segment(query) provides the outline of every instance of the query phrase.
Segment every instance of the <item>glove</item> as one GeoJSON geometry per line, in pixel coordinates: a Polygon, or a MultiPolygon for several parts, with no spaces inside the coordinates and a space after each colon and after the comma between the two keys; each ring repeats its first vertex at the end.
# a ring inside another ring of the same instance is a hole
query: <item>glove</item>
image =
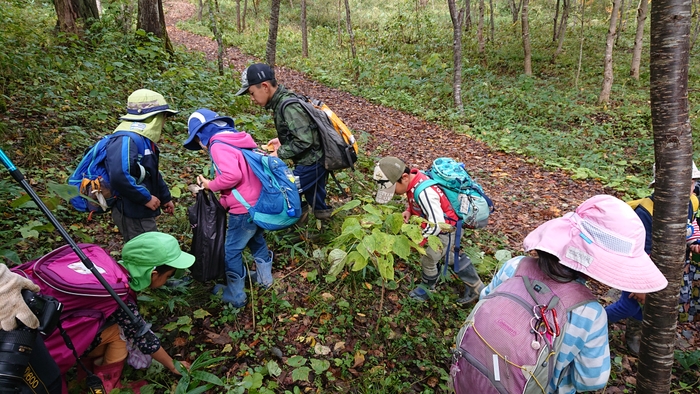
{"type": "Polygon", "coordinates": [[[0,305],[0,327],[5,331],[11,331],[17,328],[17,318],[26,326],[34,329],[39,326],[39,321],[35,315],[26,304],[20,292],[24,289],[28,289],[35,292],[39,292],[40,288],[30,280],[23,277],[10,271],[6,265],[0,263],[0,295],[4,301],[0,305]]]}

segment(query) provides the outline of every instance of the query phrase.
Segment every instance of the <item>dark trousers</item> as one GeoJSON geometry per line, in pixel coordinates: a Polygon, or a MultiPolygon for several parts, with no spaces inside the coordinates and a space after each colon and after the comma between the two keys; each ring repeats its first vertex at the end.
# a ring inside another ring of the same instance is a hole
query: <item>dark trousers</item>
{"type": "Polygon", "coordinates": [[[312,206],[314,211],[325,210],[330,208],[325,201],[327,193],[326,186],[329,174],[324,167],[322,163],[319,162],[309,166],[299,165],[295,166],[293,173],[299,177],[302,193],[307,203],[312,206]]]}

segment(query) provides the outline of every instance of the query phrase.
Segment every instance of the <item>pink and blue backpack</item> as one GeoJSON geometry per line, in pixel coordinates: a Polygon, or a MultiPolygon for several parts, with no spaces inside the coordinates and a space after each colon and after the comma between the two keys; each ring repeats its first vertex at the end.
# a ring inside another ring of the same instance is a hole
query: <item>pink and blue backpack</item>
{"type": "Polygon", "coordinates": [[[540,270],[534,258],[522,257],[514,276],[503,282],[488,295],[480,300],[467,318],[456,339],[456,347],[453,351],[453,364],[450,372],[455,393],[504,394],[546,394],[551,375],[568,326],[568,312],[595,299],[590,290],[583,284],[576,282],[562,283],[554,281],[540,270]]]}
{"type": "MultiPolygon", "coordinates": [[[[93,274],[82,262],[69,244],[56,249],[36,260],[25,263],[11,270],[30,279],[41,288],[40,293],[55,298],[65,306],[59,321],[66,332],[80,357],[87,350],[103,326],[107,318],[119,308],[118,304],[93,274]]],[[[80,249],[90,259],[106,281],[115,291],[123,301],[135,300],[135,295],[129,286],[129,276],[127,270],[120,265],[102,248],[93,244],[79,244],[80,249]]],[[[65,374],[77,361],[58,329],[44,339],[47,348],[59,367],[61,373],[65,374]]]]}

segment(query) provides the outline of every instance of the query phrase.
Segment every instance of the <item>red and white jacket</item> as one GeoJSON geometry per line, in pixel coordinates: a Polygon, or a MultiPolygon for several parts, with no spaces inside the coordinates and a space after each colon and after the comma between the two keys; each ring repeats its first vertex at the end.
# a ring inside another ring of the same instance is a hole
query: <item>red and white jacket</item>
{"type": "Polygon", "coordinates": [[[446,223],[455,226],[458,220],[458,216],[452,207],[452,205],[439,186],[435,185],[425,188],[418,196],[417,202],[414,193],[417,185],[426,180],[431,179],[417,169],[412,169],[410,173],[416,175],[410,182],[407,189],[408,210],[410,214],[425,218],[429,223],[423,225],[423,235],[424,239],[431,235],[439,235],[441,231],[437,223],[446,223]]]}

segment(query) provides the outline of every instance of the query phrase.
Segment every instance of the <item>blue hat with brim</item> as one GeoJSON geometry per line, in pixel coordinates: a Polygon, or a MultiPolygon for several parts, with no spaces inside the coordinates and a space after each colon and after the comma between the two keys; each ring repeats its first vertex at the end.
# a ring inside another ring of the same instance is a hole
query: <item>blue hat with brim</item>
{"type": "Polygon", "coordinates": [[[219,116],[217,113],[206,108],[201,108],[192,113],[188,120],[188,139],[182,144],[186,149],[193,150],[198,150],[202,147],[195,141],[195,137],[199,137],[199,139],[204,145],[208,145],[209,139],[218,132],[227,130],[236,132],[234,119],[227,116],[219,116]]]}

